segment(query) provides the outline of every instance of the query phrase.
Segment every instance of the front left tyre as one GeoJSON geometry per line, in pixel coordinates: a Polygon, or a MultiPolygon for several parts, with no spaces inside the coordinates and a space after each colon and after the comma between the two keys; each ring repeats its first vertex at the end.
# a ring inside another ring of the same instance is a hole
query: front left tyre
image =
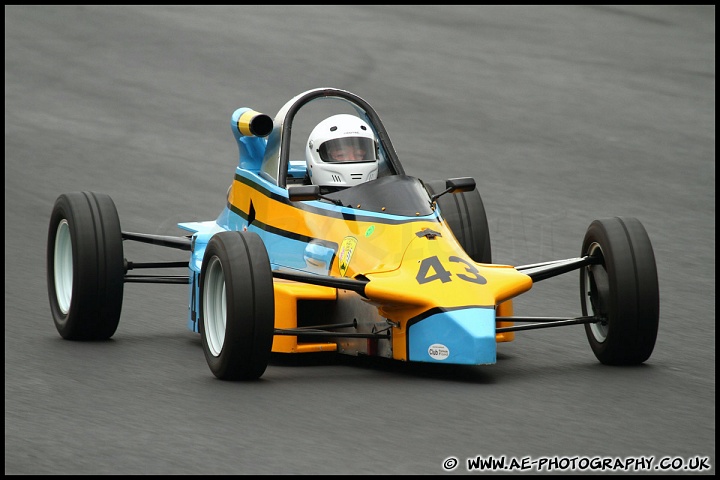
{"type": "Polygon", "coordinates": [[[659,293],[656,263],[651,242],[645,229],[638,219],[616,217],[592,221],[586,232],[582,246],[582,255],[593,257],[597,263],[583,268],[580,275],[581,306],[583,315],[592,315],[602,318],[599,322],[585,325],[588,340],[597,359],[605,365],[633,365],[643,363],[650,357],[655,345],[659,324],[659,293]]]}
{"type": "Polygon", "coordinates": [[[267,251],[259,235],[252,232],[229,231],[216,234],[209,241],[204,254],[200,279],[200,314],[199,329],[204,353],[209,367],[217,378],[225,380],[257,380],[265,371],[270,359],[274,332],[274,292],[272,272],[267,251]]]}
{"type": "Polygon", "coordinates": [[[115,204],[109,196],[91,192],[75,192],[60,195],[55,202],[50,219],[46,256],[48,296],[55,326],[62,338],[70,340],[104,340],[112,337],[118,326],[122,305],[125,270],[121,227],[115,204]]]}

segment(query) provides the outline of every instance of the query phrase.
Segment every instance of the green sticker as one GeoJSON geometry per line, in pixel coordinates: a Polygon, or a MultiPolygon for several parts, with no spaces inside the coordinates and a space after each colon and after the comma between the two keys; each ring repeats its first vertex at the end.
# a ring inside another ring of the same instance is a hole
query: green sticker
{"type": "Polygon", "coordinates": [[[368,227],[365,233],[365,236],[368,237],[374,232],[375,226],[373,225],[369,227],[368,227]]]}

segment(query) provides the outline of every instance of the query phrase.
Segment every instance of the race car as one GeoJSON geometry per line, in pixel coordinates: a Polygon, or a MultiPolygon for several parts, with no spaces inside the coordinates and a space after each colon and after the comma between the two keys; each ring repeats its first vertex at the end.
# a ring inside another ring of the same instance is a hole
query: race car
{"type": "Polygon", "coordinates": [[[262,377],[274,354],[322,352],[383,357],[399,361],[488,366],[497,362],[497,343],[513,341],[517,331],[583,324],[594,355],[605,365],[624,365],[644,363],[654,350],[659,323],[659,293],[655,256],[646,230],[636,217],[593,219],[586,231],[579,256],[518,266],[493,263],[486,210],[472,176],[429,182],[406,174],[376,109],[358,95],[335,87],[306,90],[285,103],[273,118],[248,106],[232,113],[229,125],[239,148],[238,163],[221,212],[214,220],[178,223],[184,234],[173,236],[122,231],[115,203],[108,195],[91,192],[64,193],[56,199],[50,219],[47,248],[47,284],[52,315],[59,335],[67,340],[98,340],[112,338],[119,324],[125,283],[160,283],[188,285],[188,329],[199,334],[209,368],[216,377],[225,380],[252,380],[262,377]],[[302,149],[317,151],[301,133],[300,113],[317,104],[348,112],[370,126],[377,169],[369,180],[331,189],[313,183],[302,149]],[[541,280],[579,270],[580,310],[576,317],[514,317],[513,300],[541,280]],[[123,242],[139,242],[189,252],[189,257],[170,262],[134,262],[125,258],[123,242]],[[140,268],[164,273],[131,274],[140,268]],[[169,276],[164,269],[183,269],[169,276]]]}

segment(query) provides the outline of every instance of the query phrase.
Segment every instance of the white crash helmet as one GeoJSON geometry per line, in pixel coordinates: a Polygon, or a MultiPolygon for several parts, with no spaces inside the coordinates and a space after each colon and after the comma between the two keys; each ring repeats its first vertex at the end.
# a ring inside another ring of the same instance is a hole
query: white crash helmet
{"type": "Polygon", "coordinates": [[[353,115],[345,114],[339,114],[327,118],[318,124],[311,133],[306,144],[306,161],[308,173],[313,184],[326,187],[343,187],[352,186],[378,178],[377,141],[369,125],[363,120],[353,115]],[[336,159],[330,154],[337,149],[351,149],[360,155],[336,159]]]}

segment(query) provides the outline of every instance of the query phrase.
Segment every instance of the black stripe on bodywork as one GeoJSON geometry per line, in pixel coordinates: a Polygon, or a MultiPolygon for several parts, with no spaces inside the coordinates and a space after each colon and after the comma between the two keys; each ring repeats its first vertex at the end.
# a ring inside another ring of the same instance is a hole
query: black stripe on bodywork
{"type": "MultiPolygon", "coordinates": [[[[287,238],[300,241],[306,243],[314,242],[337,252],[338,247],[337,243],[300,234],[268,225],[254,218],[251,225],[264,231],[287,238]]],[[[247,221],[249,220],[247,213],[228,203],[228,207],[231,211],[247,221]]]]}
{"type": "MultiPolygon", "coordinates": [[[[290,202],[288,198],[279,195],[236,173],[235,176],[235,181],[244,184],[257,191],[263,195],[275,201],[309,213],[350,221],[359,221],[384,224],[399,224],[417,221],[428,221],[428,218],[404,217],[396,219],[390,218],[381,214],[379,216],[357,215],[340,211],[340,208],[351,208],[349,207],[341,207],[328,204],[328,208],[320,208],[309,205],[303,202],[290,202]]],[[[241,215],[238,210],[228,203],[228,207],[236,213],[247,219],[245,215],[241,215]]]]}

